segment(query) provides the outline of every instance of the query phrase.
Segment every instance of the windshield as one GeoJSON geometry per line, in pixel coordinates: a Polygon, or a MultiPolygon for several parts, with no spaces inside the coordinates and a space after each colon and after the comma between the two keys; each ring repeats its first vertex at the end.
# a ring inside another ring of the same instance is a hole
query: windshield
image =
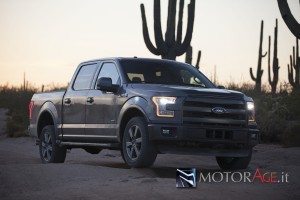
{"type": "Polygon", "coordinates": [[[127,82],[132,83],[137,83],[144,84],[142,83],[153,84],[176,85],[209,88],[215,88],[214,84],[209,81],[203,74],[193,67],[187,64],[177,62],[173,62],[160,60],[141,60],[137,59],[135,60],[131,59],[129,60],[123,59],[125,60],[120,60],[121,65],[124,72],[127,77],[127,82]]]}

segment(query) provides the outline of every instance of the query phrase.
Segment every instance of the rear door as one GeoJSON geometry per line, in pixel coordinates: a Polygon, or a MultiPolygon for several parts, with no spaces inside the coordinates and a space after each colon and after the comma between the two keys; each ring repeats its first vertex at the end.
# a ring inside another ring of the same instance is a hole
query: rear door
{"type": "Polygon", "coordinates": [[[92,63],[90,64],[86,64],[81,66],[77,72],[73,84],[69,87],[67,92],[64,97],[63,102],[63,123],[62,127],[64,139],[71,140],[77,140],[85,135],[85,119],[86,109],[85,111],[87,96],[97,69],[97,63],[92,63]]]}
{"type": "MultiPolygon", "coordinates": [[[[95,141],[95,139],[98,141],[113,141],[117,139],[116,131],[117,127],[117,111],[118,105],[117,101],[118,95],[110,92],[104,92],[96,89],[96,85],[93,85],[93,89],[90,90],[88,94],[88,98],[93,100],[87,103],[86,110],[86,135],[95,141]]],[[[117,66],[114,62],[103,62],[100,71],[97,76],[97,80],[103,77],[108,77],[112,79],[112,83],[120,85],[121,81],[117,66]]]]}

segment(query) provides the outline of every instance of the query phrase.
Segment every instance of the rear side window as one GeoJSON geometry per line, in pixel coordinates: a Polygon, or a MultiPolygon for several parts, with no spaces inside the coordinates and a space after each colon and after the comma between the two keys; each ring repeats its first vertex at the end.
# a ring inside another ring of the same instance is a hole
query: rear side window
{"type": "Polygon", "coordinates": [[[97,64],[89,64],[91,65],[86,65],[82,66],[78,73],[74,83],[73,88],[75,90],[83,90],[90,89],[90,85],[93,79],[95,72],[97,68],[97,64]]]}
{"type": "Polygon", "coordinates": [[[103,77],[108,77],[112,79],[112,84],[118,84],[119,86],[120,82],[120,77],[116,67],[114,63],[104,63],[98,76],[97,80],[103,77]]]}

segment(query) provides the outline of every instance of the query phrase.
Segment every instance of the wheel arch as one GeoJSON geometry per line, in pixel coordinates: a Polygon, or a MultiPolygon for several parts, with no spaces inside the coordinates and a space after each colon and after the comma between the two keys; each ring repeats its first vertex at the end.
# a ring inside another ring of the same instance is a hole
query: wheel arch
{"type": "Polygon", "coordinates": [[[48,102],[44,103],[40,110],[38,117],[37,124],[37,137],[39,138],[40,135],[43,128],[48,125],[53,125],[56,133],[57,133],[57,122],[58,114],[56,109],[53,103],[51,102],[48,102]]]}
{"type": "Polygon", "coordinates": [[[119,126],[118,127],[117,133],[118,141],[121,142],[122,140],[123,133],[125,129],[126,125],[131,118],[138,116],[143,117],[148,123],[149,121],[149,120],[148,116],[143,108],[148,108],[148,103],[144,98],[140,97],[134,97],[134,99],[132,99],[126,102],[126,103],[121,110],[118,121],[119,126]]]}

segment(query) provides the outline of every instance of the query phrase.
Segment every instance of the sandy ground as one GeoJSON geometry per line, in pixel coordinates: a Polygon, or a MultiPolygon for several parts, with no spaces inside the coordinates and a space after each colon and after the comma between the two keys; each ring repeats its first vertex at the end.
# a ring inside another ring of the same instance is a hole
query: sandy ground
{"type": "Polygon", "coordinates": [[[216,161],[211,157],[195,156],[173,155],[159,155],[153,167],[146,169],[129,169],[124,163],[118,151],[103,150],[99,155],[91,155],[80,149],[74,149],[67,154],[67,158],[65,164],[41,164],[38,153],[38,147],[34,145],[34,139],[27,137],[14,139],[0,136],[0,200],[11,199],[68,199],[72,200],[99,199],[241,199],[245,200],[256,199],[300,199],[300,148],[285,148],[275,145],[258,145],[254,151],[253,159],[247,171],[254,172],[258,167],[264,171],[289,172],[289,183],[266,184],[262,184],[258,182],[250,183],[199,183],[196,189],[177,189],[175,186],[175,176],[176,168],[187,167],[196,167],[198,171],[205,173],[219,171],[216,161]]]}

